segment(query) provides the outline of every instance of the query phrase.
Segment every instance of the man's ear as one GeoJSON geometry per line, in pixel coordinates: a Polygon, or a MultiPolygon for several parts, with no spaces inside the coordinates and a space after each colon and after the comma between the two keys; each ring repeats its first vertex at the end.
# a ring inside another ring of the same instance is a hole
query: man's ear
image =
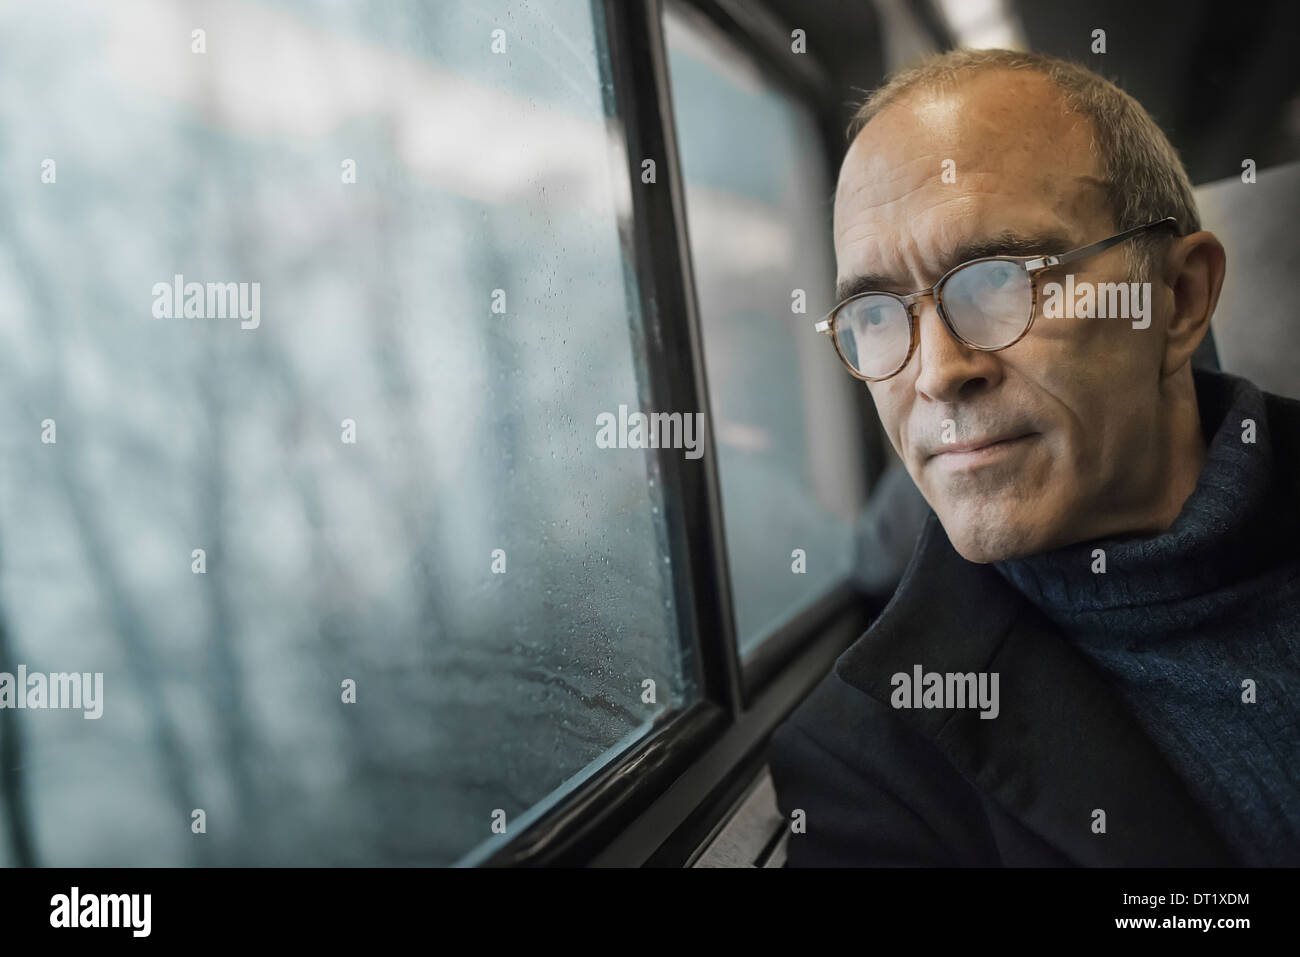
{"type": "Polygon", "coordinates": [[[1168,376],[1185,366],[1209,329],[1210,321],[1218,301],[1226,269],[1226,253],[1221,243],[1212,233],[1203,230],[1174,241],[1168,252],[1163,273],[1165,282],[1172,291],[1173,307],[1166,330],[1165,351],[1161,375],[1168,376]]]}

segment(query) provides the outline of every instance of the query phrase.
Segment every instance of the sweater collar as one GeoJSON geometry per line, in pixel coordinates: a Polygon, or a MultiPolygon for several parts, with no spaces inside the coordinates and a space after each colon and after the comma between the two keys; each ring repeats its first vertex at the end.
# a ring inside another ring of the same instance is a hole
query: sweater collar
{"type": "Polygon", "coordinates": [[[1158,535],[1142,538],[1116,537],[1083,542],[1019,559],[993,563],[1004,579],[1060,626],[1150,636],[1182,630],[1216,612],[1217,600],[1236,584],[1251,577],[1270,561],[1285,532],[1273,519],[1271,446],[1264,394],[1247,380],[1215,370],[1193,371],[1202,428],[1207,441],[1206,459],[1194,490],[1171,527],[1158,535]],[[1255,421],[1255,443],[1242,440],[1245,419],[1255,421]],[[1105,572],[1094,572],[1096,548],[1105,551],[1105,572]]]}

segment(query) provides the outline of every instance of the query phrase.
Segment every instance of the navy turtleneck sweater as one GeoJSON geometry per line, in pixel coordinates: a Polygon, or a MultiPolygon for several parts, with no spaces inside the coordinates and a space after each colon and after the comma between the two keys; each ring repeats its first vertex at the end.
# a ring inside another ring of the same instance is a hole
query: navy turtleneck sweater
{"type": "Polygon", "coordinates": [[[1154,740],[1246,864],[1300,865],[1300,403],[1262,392],[1244,378],[1199,369],[1194,374],[1207,455],[1196,486],[1171,528],[1154,537],[1095,540],[993,566],[1023,595],[1045,613],[1081,651],[1111,677],[1139,723],[1154,740]],[[1105,550],[1105,573],[1094,573],[1094,548],[1105,550]]]}

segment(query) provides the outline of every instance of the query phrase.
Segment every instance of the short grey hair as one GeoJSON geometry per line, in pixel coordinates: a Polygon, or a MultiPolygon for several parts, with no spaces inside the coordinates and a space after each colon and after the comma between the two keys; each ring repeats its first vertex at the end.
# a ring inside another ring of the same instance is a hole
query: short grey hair
{"type": "MultiPolygon", "coordinates": [[[[960,77],[993,70],[1025,70],[1047,76],[1062,93],[1066,113],[1077,112],[1089,121],[1093,132],[1092,151],[1098,162],[1117,232],[1169,216],[1176,217],[1180,236],[1198,231],[1201,226],[1190,180],[1174,146],[1144,107],[1114,83],[1080,64],[1042,54],[1003,50],[960,50],[929,56],[887,78],[885,84],[871,93],[856,113],[847,131],[850,141],[881,110],[913,91],[953,86],[960,77]]],[[[1157,262],[1157,256],[1169,236],[1168,230],[1150,231],[1123,245],[1129,270],[1134,279],[1149,277],[1157,262]]]]}

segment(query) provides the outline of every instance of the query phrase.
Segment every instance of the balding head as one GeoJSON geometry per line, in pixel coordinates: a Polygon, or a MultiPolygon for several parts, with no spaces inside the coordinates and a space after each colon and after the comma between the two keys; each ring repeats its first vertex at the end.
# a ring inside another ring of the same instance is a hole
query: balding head
{"type": "MultiPolygon", "coordinates": [[[[1137,101],[1113,83],[1081,65],[1046,55],[1021,51],[991,50],[956,50],[926,58],[894,75],[865,101],[852,120],[849,131],[851,137],[886,106],[920,90],[952,90],[975,74],[996,71],[1014,72],[1048,78],[1061,96],[1060,109],[1087,121],[1091,137],[1090,149],[1096,158],[1117,228],[1125,229],[1166,216],[1174,216],[1183,235],[1201,230],[1191,184],[1176,152],[1157,123],[1137,101]]],[[[1126,259],[1135,271],[1147,271],[1158,256],[1159,237],[1139,239],[1125,246],[1126,259]]]]}

